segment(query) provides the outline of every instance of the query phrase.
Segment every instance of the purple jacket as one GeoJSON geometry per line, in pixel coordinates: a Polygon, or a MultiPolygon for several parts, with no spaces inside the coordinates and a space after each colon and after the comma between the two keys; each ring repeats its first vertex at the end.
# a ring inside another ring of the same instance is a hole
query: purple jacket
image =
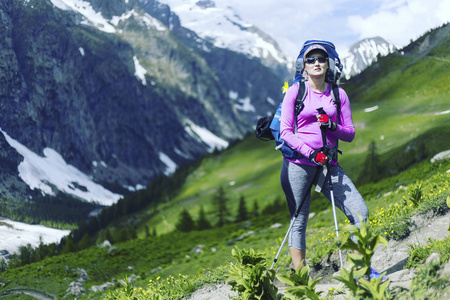
{"type": "MultiPolygon", "coordinates": [[[[337,118],[337,111],[330,93],[330,84],[324,93],[319,93],[311,89],[310,84],[306,81],[307,94],[304,100],[304,107],[297,118],[297,135],[294,134],[294,108],[295,102],[298,92],[298,84],[292,85],[288,90],[285,95],[282,106],[280,130],[281,130],[281,137],[291,148],[305,156],[305,158],[299,159],[289,159],[289,161],[305,165],[316,166],[309,159],[309,155],[316,149],[323,147],[321,131],[317,121],[317,108],[322,107],[329,117],[335,122],[337,118]]],[[[338,139],[346,142],[350,142],[354,139],[355,133],[351,111],[350,102],[346,93],[342,88],[339,88],[339,93],[341,105],[340,121],[337,128],[334,132],[327,130],[327,145],[331,147],[335,147],[338,139]]],[[[332,162],[333,165],[338,162],[332,162]]]]}

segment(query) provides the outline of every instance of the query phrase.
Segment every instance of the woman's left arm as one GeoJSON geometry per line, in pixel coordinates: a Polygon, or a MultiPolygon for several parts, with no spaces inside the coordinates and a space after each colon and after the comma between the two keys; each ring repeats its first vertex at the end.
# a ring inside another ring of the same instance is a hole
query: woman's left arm
{"type": "Polygon", "coordinates": [[[354,139],[355,135],[355,129],[353,123],[350,102],[348,97],[345,91],[341,88],[339,88],[339,93],[341,105],[340,121],[335,132],[336,137],[341,140],[346,142],[350,142],[354,139]]]}

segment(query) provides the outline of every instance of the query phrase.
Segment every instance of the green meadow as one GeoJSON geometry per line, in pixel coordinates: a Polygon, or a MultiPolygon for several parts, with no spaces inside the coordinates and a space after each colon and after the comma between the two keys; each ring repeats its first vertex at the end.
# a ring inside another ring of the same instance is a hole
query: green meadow
{"type": "MultiPolygon", "coordinates": [[[[86,270],[88,277],[83,285],[85,292],[80,299],[182,299],[204,284],[224,283],[232,258],[231,253],[234,248],[259,250],[269,262],[273,259],[289,224],[289,216],[279,178],[282,156],[275,148],[274,142],[263,142],[250,134],[242,140],[234,142],[227,150],[210,154],[200,159],[185,177],[184,182],[175,192],[158,199],[136,213],[122,216],[107,226],[113,235],[123,228],[133,226],[137,237],[113,244],[114,250],[92,246],[82,250],[65,253],[15,268],[9,268],[0,273],[0,295],[17,288],[35,290],[61,298],[72,299],[66,292],[69,284],[79,278],[78,269],[86,270]],[[177,227],[183,211],[187,211],[195,224],[202,209],[212,228],[182,232],[177,227]],[[108,292],[88,292],[90,287],[112,282],[108,292]],[[236,222],[241,200],[245,203],[246,220],[236,222]],[[123,285],[119,280],[137,276],[132,283],[123,285]],[[218,197],[224,199],[226,209],[217,207],[218,197]],[[217,226],[221,212],[226,220],[223,226],[217,226]]],[[[370,225],[373,230],[387,239],[400,240],[408,235],[409,221],[412,216],[432,210],[439,214],[448,211],[447,201],[450,197],[450,159],[430,162],[434,155],[450,149],[450,104],[449,39],[440,37],[439,44],[426,53],[416,50],[404,55],[399,53],[387,56],[355,78],[341,84],[350,97],[356,136],[353,142],[338,144],[343,153],[339,158],[340,164],[357,185],[370,210],[370,225]],[[367,169],[374,157],[378,158],[376,171],[367,169]]],[[[308,264],[313,266],[337,250],[331,205],[323,196],[312,192],[311,212],[316,214],[308,223],[308,264]]],[[[450,244],[449,239],[432,243],[425,247],[412,246],[408,266],[412,268],[422,264],[434,249],[444,254],[442,260],[449,260],[450,244]]],[[[277,264],[281,270],[288,269],[290,260],[286,245],[277,264]]],[[[341,227],[347,224],[344,215],[338,211],[338,222],[341,227]]],[[[91,237],[98,243],[102,242],[98,232],[91,237]]],[[[4,299],[20,299],[16,293],[4,299]]]]}

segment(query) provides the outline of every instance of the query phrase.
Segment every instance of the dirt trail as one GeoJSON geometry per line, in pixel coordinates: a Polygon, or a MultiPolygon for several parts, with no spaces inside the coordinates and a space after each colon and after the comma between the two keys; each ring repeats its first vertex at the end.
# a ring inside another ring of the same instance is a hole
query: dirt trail
{"type": "Polygon", "coordinates": [[[53,300],[57,299],[56,296],[50,296],[37,291],[31,290],[24,288],[17,288],[15,289],[11,289],[6,291],[1,294],[0,293],[0,298],[6,297],[15,294],[24,294],[32,297],[39,300],[53,300]]]}
{"type": "MultiPolygon", "coordinates": [[[[411,281],[414,275],[409,269],[403,269],[407,262],[408,256],[408,246],[412,244],[416,245],[419,244],[423,245],[428,244],[429,239],[441,240],[450,236],[448,231],[450,219],[450,210],[444,215],[434,216],[432,212],[422,215],[412,217],[411,232],[409,236],[401,241],[389,241],[389,250],[380,245],[376,250],[372,260],[372,266],[381,273],[385,271],[391,280],[390,289],[397,286],[409,289],[411,281]]],[[[235,297],[239,294],[231,290],[231,286],[224,284],[204,287],[194,292],[187,300],[227,300],[231,297],[235,297]]],[[[326,295],[331,287],[336,289],[340,284],[338,281],[329,279],[334,272],[331,266],[327,266],[328,270],[325,270],[324,279],[321,280],[316,287],[316,291],[323,291],[322,296],[326,295]]],[[[330,258],[338,263],[338,255],[330,258]]],[[[279,291],[282,292],[283,287],[279,286],[279,291]]]]}

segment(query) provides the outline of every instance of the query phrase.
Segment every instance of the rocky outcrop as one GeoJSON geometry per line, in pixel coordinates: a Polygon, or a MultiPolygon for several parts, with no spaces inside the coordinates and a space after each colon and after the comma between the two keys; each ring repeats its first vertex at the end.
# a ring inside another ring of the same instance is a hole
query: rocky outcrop
{"type": "MultiPolygon", "coordinates": [[[[228,141],[239,138],[251,130],[256,118],[273,110],[275,104],[269,100],[278,97],[282,80],[273,69],[263,66],[260,61],[225,49],[217,49],[181,26],[175,14],[166,6],[154,1],[114,1],[92,0],[87,2],[106,20],[104,24],[98,24],[78,12],[63,6],[61,1],[22,1],[4,0],[0,7],[0,129],[35,153],[42,154],[45,147],[54,149],[69,163],[91,177],[94,181],[111,186],[128,186],[145,185],[154,177],[167,169],[167,163],[161,160],[162,154],[178,166],[214,149],[197,128],[204,129],[216,138],[228,141]],[[101,162],[105,168],[97,168],[94,162],[101,162]]],[[[0,189],[3,196],[16,198],[20,195],[31,195],[30,191],[18,175],[17,167],[23,158],[0,136],[0,164],[4,165],[0,172],[0,189]]]]}

